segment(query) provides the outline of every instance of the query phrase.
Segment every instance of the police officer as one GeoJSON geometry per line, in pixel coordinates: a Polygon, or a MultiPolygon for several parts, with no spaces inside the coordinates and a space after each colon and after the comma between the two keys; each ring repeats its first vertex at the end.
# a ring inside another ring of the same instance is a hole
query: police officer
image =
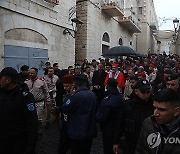
{"type": "Polygon", "coordinates": [[[76,75],[74,79],[74,86],[76,90],[73,95],[66,100],[63,105],[62,108],[63,113],[67,114],[67,130],[68,136],[70,140],[71,153],[74,154],[89,154],[90,152],[93,139],[96,135],[96,123],[95,118],[97,103],[97,98],[94,93],[89,90],[86,86],[86,79],[81,75],[76,75]]]}
{"type": "MultiPolygon", "coordinates": [[[[66,153],[70,148],[70,141],[68,137],[67,130],[67,115],[65,114],[61,111],[60,110],[61,114],[61,126],[60,133],[59,146],[58,148],[59,154],[66,154],[66,153]]],[[[73,76],[71,75],[67,75],[63,76],[63,86],[66,93],[64,96],[64,100],[62,101],[66,102],[71,96],[73,92],[73,76]]],[[[59,106],[59,110],[61,107],[62,106],[59,106]]]]}
{"type": "Polygon", "coordinates": [[[174,90],[180,94],[180,79],[179,81],[180,77],[179,75],[180,74],[175,73],[171,74],[168,78],[167,76],[166,87],[174,90]]]}
{"type": "Polygon", "coordinates": [[[100,107],[96,115],[96,120],[101,123],[100,124],[101,129],[102,133],[103,144],[104,154],[114,154],[113,150],[113,146],[115,131],[117,123],[118,117],[122,115],[123,115],[123,106],[124,102],[123,101],[123,97],[119,92],[117,88],[117,84],[118,84],[117,80],[112,78],[109,78],[107,86],[107,95],[102,101],[100,105],[100,107]]]}
{"type": "Polygon", "coordinates": [[[29,92],[24,90],[22,86],[18,83],[18,74],[16,70],[11,67],[6,67],[1,71],[0,76],[0,131],[0,153],[3,154],[10,154],[14,153],[21,154],[35,154],[35,148],[37,139],[38,129],[38,122],[37,115],[35,107],[35,101],[33,95],[29,92]]]}

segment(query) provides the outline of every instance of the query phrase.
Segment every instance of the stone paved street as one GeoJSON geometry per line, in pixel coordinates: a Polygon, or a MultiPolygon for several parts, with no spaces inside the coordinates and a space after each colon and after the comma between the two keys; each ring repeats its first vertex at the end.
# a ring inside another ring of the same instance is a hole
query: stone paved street
{"type": "MultiPolygon", "coordinates": [[[[37,145],[36,153],[39,154],[57,154],[58,152],[57,153],[58,145],[59,137],[59,133],[57,125],[54,123],[52,124],[51,125],[49,129],[44,129],[44,134],[42,140],[39,141],[37,145]]],[[[103,154],[103,147],[101,138],[101,134],[99,130],[99,127],[97,127],[98,129],[98,136],[94,139],[92,148],[91,150],[91,154],[103,154]]]]}

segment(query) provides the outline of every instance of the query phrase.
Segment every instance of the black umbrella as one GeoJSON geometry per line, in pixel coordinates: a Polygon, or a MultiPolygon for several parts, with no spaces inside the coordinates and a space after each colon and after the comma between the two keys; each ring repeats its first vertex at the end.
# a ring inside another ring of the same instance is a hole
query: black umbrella
{"type": "Polygon", "coordinates": [[[130,57],[136,57],[144,58],[148,57],[144,54],[138,53],[135,55],[130,55],[130,57]]]}
{"type": "Polygon", "coordinates": [[[136,55],[136,52],[131,48],[127,46],[117,46],[113,47],[109,49],[107,50],[109,51],[104,52],[103,55],[105,57],[114,57],[123,56],[136,55]]]}

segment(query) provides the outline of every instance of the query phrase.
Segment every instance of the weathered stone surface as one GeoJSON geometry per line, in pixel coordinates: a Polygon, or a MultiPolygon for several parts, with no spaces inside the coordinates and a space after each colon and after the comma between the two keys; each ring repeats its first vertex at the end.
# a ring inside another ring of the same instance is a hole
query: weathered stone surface
{"type": "Polygon", "coordinates": [[[18,40],[31,42],[35,42],[45,44],[47,44],[47,38],[46,38],[41,34],[30,29],[26,29],[16,28],[18,29],[13,29],[6,32],[5,34],[5,38],[8,39],[18,40]]]}

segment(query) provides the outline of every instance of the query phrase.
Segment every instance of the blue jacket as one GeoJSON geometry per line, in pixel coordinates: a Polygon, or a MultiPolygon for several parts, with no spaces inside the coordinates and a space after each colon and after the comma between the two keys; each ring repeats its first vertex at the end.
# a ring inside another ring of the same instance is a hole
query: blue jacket
{"type": "Polygon", "coordinates": [[[75,94],[66,99],[62,107],[62,111],[66,114],[68,115],[67,124],[67,129],[68,137],[71,139],[75,139],[82,140],[97,136],[96,135],[96,123],[95,119],[97,103],[97,99],[94,93],[87,89],[89,88],[86,87],[81,87],[77,92],[76,90],[75,94]]]}
{"type": "Polygon", "coordinates": [[[107,136],[114,136],[114,134],[118,120],[118,118],[120,115],[121,113],[123,116],[124,107],[123,98],[121,94],[119,94],[118,90],[114,89],[116,90],[110,91],[108,92],[108,96],[103,99],[101,103],[97,113],[96,116],[96,120],[101,123],[100,124],[102,133],[103,133],[107,136]]]}

